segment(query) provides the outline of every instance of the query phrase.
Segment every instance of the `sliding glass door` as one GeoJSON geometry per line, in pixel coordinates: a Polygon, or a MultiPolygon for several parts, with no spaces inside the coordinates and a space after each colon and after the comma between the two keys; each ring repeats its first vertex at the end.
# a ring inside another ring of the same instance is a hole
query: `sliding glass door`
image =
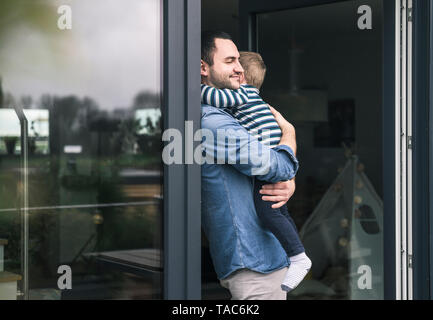
{"type": "Polygon", "coordinates": [[[0,8],[0,179],[0,297],[7,299],[19,298],[40,299],[149,299],[162,297],[162,214],[163,174],[161,158],[162,64],[162,5],[160,0],[129,0],[127,4],[119,0],[99,1],[37,1],[1,1],[0,8]]]}
{"type": "MultiPolygon", "coordinates": [[[[261,54],[267,67],[267,72],[261,95],[265,101],[280,111],[297,129],[298,155],[301,166],[296,179],[296,192],[288,203],[288,208],[298,227],[302,241],[313,264],[312,269],[300,286],[288,295],[288,299],[383,299],[385,295],[385,224],[394,225],[394,203],[384,202],[384,195],[394,191],[394,178],[384,182],[384,171],[389,161],[394,165],[394,158],[392,154],[385,159],[384,144],[395,145],[394,132],[390,136],[385,132],[386,123],[394,123],[394,112],[385,107],[390,104],[384,84],[385,62],[394,66],[394,56],[391,61],[384,60],[384,0],[355,1],[277,1],[271,4],[260,1],[240,1],[241,23],[243,49],[256,51],[261,54]]],[[[395,238],[386,244],[392,251],[395,238]]]]}

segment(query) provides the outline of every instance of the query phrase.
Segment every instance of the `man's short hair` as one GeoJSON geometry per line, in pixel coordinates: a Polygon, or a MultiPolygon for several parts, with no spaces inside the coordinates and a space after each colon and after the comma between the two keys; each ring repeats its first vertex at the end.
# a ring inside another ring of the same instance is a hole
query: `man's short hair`
{"type": "Polygon", "coordinates": [[[266,72],[266,66],[260,54],[255,52],[241,51],[239,60],[244,70],[245,79],[248,84],[260,89],[264,81],[265,76],[266,72]]]}
{"type": "Polygon", "coordinates": [[[208,30],[201,33],[201,59],[206,62],[209,66],[212,66],[214,62],[213,60],[214,52],[216,48],[215,41],[216,38],[221,39],[232,40],[231,36],[225,32],[221,31],[208,30]]]}

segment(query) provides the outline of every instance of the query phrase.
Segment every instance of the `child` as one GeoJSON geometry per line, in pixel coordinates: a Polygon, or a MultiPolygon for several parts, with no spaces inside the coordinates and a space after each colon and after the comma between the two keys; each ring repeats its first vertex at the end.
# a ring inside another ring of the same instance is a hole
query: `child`
{"type": "MultiPolygon", "coordinates": [[[[237,90],[219,89],[201,84],[201,99],[202,103],[225,109],[236,118],[241,125],[261,142],[271,147],[278,146],[282,134],[280,128],[268,106],[259,95],[259,90],[264,80],[266,67],[260,55],[253,52],[240,52],[240,62],[245,72],[241,80],[241,88],[237,90]]],[[[280,288],[288,292],[294,289],[305,277],[311,267],[311,263],[299,238],[295,224],[289,214],[285,205],[277,209],[272,208],[272,202],[262,200],[260,190],[266,183],[254,178],[254,201],[258,217],[265,227],[269,229],[279,241],[290,259],[291,263],[280,288]]]]}

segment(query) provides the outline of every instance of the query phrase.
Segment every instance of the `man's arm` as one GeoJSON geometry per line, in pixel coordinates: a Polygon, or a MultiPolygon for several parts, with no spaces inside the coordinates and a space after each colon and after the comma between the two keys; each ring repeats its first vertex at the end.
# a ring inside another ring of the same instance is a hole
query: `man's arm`
{"type": "Polygon", "coordinates": [[[294,138],[294,130],[290,130],[288,125],[285,129],[283,143],[275,148],[271,148],[260,143],[255,137],[251,135],[230,115],[220,109],[208,107],[204,113],[202,119],[202,129],[209,131],[211,137],[206,139],[202,144],[205,150],[207,161],[214,161],[214,163],[227,164],[231,165],[242,173],[249,176],[256,176],[259,180],[266,181],[273,183],[292,179],[295,175],[298,169],[298,162],[291,148],[297,145],[293,144],[294,138]]]}
{"type": "Polygon", "coordinates": [[[279,145],[286,145],[290,147],[293,151],[296,156],[297,147],[296,140],[296,135],[294,126],[290,123],[275,109],[271,106],[269,106],[270,109],[282,131],[282,137],[281,137],[279,145]]]}
{"type": "MultiPolygon", "coordinates": [[[[296,187],[295,178],[291,180],[285,181],[272,184],[264,185],[260,191],[262,195],[262,200],[267,201],[275,202],[272,206],[272,208],[276,209],[281,207],[291,198],[295,191],[296,187]]],[[[297,150],[295,130],[293,126],[282,117],[282,115],[272,107],[269,106],[271,110],[283,133],[282,139],[280,140],[280,144],[290,145],[295,155],[297,150]]]]}

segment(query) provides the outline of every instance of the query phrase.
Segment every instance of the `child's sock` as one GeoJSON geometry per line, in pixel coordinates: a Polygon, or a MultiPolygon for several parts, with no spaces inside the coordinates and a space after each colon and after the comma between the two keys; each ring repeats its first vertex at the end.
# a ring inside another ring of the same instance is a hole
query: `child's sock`
{"type": "Polygon", "coordinates": [[[289,292],[297,287],[307,274],[312,265],[311,261],[305,253],[306,252],[290,257],[291,263],[283,281],[281,285],[282,290],[289,292]]]}

